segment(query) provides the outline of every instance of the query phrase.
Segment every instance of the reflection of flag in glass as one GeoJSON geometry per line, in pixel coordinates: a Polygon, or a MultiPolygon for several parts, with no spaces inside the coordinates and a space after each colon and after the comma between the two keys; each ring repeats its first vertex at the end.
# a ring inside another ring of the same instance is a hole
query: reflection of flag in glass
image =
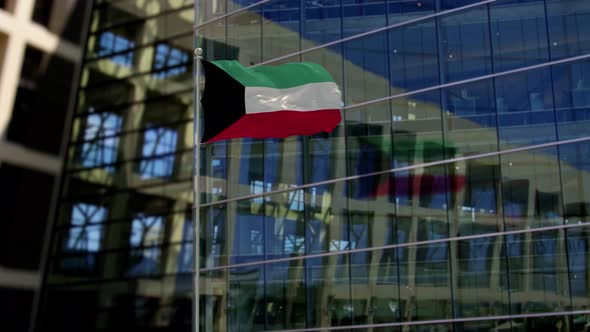
{"type": "MultiPolygon", "coordinates": [[[[443,142],[434,140],[422,140],[409,135],[394,138],[393,145],[390,135],[365,135],[357,135],[359,146],[358,159],[356,165],[356,174],[366,174],[390,168],[396,168],[414,164],[418,157],[424,162],[456,157],[458,153],[456,148],[452,146],[445,146],[443,142]],[[392,163],[387,161],[393,159],[392,163]]],[[[457,192],[465,186],[465,171],[464,167],[448,169],[446,174],[443,166],[422,169],[427,173],[420,173],[415,170],[367,177],[358,179],[352,186],[352,198],[374,198],[379,196],[404,197],[439,194],[449,192],[457,192]]],[[[352,129],[352,133],[359,133],[367,129],[352,129]]],[[[365,128],[369,125],[364,124],[360,125],[351,125],[365,128]]],[[[372,132],[378,132],[374,127],[372,132]]]]}

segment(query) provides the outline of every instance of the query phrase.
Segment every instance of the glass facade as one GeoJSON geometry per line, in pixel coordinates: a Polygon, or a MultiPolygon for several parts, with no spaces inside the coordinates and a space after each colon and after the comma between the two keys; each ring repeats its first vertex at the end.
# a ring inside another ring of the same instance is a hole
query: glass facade
{"type": "Polygon", "coordinates": [[[237,139],[200,146],[200,331],[588,331],[590,322],[590,2],[583,0],[303,0],[198,0],[195,20],[192,1],[96,1],[72,135],[42,305],[42,330],[190,331],[192,251],[192,44],[203,47],[206,60],[234,59],[251,66],[308,60],[323,65],[338,83],[344,95],[343,120],[333,133],[282,139],[237,139]]]}

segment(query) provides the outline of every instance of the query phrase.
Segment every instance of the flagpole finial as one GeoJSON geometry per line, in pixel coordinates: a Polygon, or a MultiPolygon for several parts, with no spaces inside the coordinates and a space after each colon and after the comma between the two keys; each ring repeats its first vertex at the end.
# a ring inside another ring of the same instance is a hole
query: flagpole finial
{"type": "Polygon", "coordinates": [[[194,51],[195,60],[196,59],[201,59],[202,57],[203,49],[201,48],[196,48],[194,51]]]}

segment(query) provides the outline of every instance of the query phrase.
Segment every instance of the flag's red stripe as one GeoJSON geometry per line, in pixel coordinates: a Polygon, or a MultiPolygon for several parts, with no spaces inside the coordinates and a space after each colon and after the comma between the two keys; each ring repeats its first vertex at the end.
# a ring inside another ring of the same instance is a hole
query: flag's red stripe
{"type": "Polygon", "coordinates": [[[282,138],[295,135],[309,135],[321,132],[330,132],[340,123],[341,119],[340,110],[336,109],[331,109],[327,110],[307,111],[281,111],[265,113],[246,114],[227,128],[208,141],[210,142],[227,139],[248,137],[251,138],[282,138]]]}

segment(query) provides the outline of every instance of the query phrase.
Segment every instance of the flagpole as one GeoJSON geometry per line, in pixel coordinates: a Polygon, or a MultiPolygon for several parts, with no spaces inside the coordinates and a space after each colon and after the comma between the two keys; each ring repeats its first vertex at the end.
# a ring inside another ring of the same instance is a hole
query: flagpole
{"type": "Polygon", "coordinates": [[[200,311],[199,307],[200,303],[200,274],[199,272],[200,266],[200,189],[200,131],[201,126],[200,119],[200,84],[201,72],[200,68],[203,50],[197,47],[194,54],[195,66],[195,75],[194,80],[195,84],[194,103],[194,118],[193,122],[194,130],[194,160],[193,191],[194,202],[193,223],[193,332],[199,332],[200,311]]]}

